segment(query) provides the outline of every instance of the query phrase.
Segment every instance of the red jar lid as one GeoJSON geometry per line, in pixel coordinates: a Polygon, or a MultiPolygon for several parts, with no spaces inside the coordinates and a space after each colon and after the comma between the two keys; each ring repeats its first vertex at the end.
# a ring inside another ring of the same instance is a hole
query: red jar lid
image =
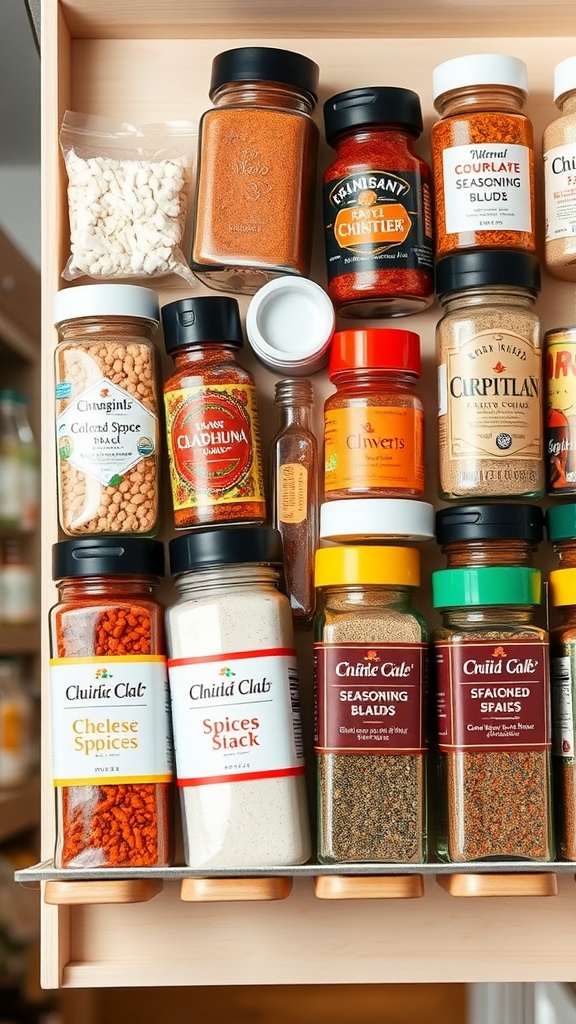
{"type": "Polygon", "coordinates": [[[332,340],[329,367],[329,376],[332,381],[334,375],[344,370],[357,369],[376,369],[404,371],[421,376],[420,339],[418,334],[407,330],[397,329],[371,328],[373,329],[349,329],[335,333],[332,340]]]}

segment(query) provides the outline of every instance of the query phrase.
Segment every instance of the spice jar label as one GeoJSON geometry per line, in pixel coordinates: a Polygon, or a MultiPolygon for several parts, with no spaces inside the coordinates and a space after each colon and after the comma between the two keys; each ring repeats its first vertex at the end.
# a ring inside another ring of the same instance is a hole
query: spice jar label
{"type": "Polygon", "coordinates": [[[398,267],[404,270],[430,269],[433,265],[432,226],[429,188],[420,175],[409,171],[402,172],[402,176],[383,170],[371,170],[365,173],[348,175],[324,185],[325,236],[328,276],[330,281],[343,274],[394,269],[398,267]]]}
{"type": "Polygon", "coordinates": [[[548,488],[551,492],[573,492],[576,488],[576,333],[571,329],[547,332],[546,337],[546,403],[547,415],[545,428],[546,438],[546,464],[548,488]]]}
{"type": "Polygon", "coordinates": [[[255,388],[247,383],[176,389],[165,393],[167,439],[173,504],[175,511],[201,506],[264,501],[264,494],[255,388]]]}
{"type": "Polygon", "coordinates": [[[294,776],[304,774],[304,758],[299,703],[296,651],[285,648],[257,651],[237,652],[202,658],[183,658],[168,660],[178,786],[183,787],[294,776]]]}
{"type": "Polygon", "coordinates": [[[316,708],[315,751],[320,754],[334,753],[365,754],[420,754],[425,751],[424,720],[426,644],[337,644],[315,643],[314,648],[315,694],[316,708]]]}
{"type": "Polygon", "coordinates": [[[550,748],[550,688],[548,670],[548,646],[537,639],[511,642],[491,640],[469,642],[437,642],[436,647],[438,739],[440,751],[447,752],[457,750],[474,751],[501,750],[528,751],[550,748]]]}
{"type": "Polygon", "coordinates": [[[172,776],[172,754],[168,683],[165,657],[151,656],[56,658],[50,660],[50,676],[53,741],[53,773],[55,786],[89,786],[107,783],[170,783],[172,776]]]}
{"type": "Polygon", "coordinates": [[[308,494],[308,471],[305,465],[297,463],[285,463],[279,467],[277,482],[277,494],[278,516],[279,521],[284,523],[295,524],[304,522],[307,514],[308,494]]]}
{"type": "Polygon", "coordinates": [[[500,142],[477,145],[459,145],[446,148],[442,153],[444,182],[445,230],[448,234],[480,231],[517,232],[529,232],[533,231],[530,194],[530,149],[525,146],[500,142]]]}
{"type": "Polygon", "coordinates": [[[576,143],[553,147],[543,154],[545,194],[546,224],[545,242],[550,242],[554,240],[568,237],[573,238],[576,231],[576,143]]]}
{"type": "Polygon", "coordinates": [[[105,377],[102,378],[74,398],[57,418],[57,445],[61,465],[66,463],[106,486],[118,486],[123,476],[145,458],[149,458],[157,449],[158,419],[134,396],[105,377]]]}
{"type": "Polygon", "coordinates": [[[555,756],[574,759],[576,746],[573,695],[575,691],[576,643],[569,642],[561,645],[559,654],[553,654],[550,661],[552,716],[552,751],[555,756]]]}
{"type": "Polygon", "coordinates": [[[486,468],[473,468],[475,479],[468,484],[507,481],[505,462],[512,457],[516,460],[538,460],[542,458],[543,444],[541,421],[541,351],[519,334],[488,330],[477,332],[460,345],[446,350],[445,361],[439,367],[439,444],[447,460],[486,459],[486,468]]]}
{"type": "Polygon", "coordinates": [[[344,489],[397,488],[414,491],[422,491],[424,486],[424,418],[421,409],[387,406],[363,406],[329,410],[325,417],[325,493],[344,489]]]}

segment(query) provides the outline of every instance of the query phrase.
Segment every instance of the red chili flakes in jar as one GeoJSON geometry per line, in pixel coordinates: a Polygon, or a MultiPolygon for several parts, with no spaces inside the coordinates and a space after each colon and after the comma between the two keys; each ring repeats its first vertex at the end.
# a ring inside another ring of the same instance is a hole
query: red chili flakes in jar
{"type": "Polygon", "coordinates": [[[334,96],[323,105],[327,142],[336,148],[337,158],[325,171],[323,182],[325,236],[329,295],[338,313],[344,316],[373,318],[397,316],[417,312],[430,304],[433,297],[433,250],[430,170],[413,148],[423,126],[420,99],[415,92],[400,87],[357,88],[334,96]]]}

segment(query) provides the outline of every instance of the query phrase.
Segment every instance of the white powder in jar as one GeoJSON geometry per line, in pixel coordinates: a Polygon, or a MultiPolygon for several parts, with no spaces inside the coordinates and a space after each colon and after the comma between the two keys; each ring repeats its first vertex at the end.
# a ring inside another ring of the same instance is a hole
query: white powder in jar
{"type": "MultiPolygon", "coordinates": [[[[190,867],[235,868],[304,863],[311,852],[305,778],[303,774],[278,777],[184,786],[180,788],[186,862],[190,867]]],[[[208,584],[192,599],[189,594],[167,612],[168,647],[171,659],[206,658],[222,654],[224,659],[232,653],[294,647],[290,606],[286,596],[269,588],[258,591],[236,582],[233,586],[215,589],[208,584]]],[[[225,574],[235,573],[229,565],[222,569],[225,574]]],[[[235,714],[234,704],[222,710],[235,714]]]]}

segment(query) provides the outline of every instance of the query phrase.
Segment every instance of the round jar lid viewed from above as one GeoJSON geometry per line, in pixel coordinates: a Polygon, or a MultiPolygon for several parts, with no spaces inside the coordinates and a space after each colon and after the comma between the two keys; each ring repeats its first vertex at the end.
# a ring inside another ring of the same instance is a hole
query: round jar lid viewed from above
{"type": "Polygon", "coordinates": [[[553,544],[559,541],[565,540],[576,539],[576,502],[554,505],[546,510],[545,519],[548,541],[553,544]]]}
{"type": "Polygon", "coordinates": [[[68,320],[102,316],[116,316],[146,319],[158,324],[160,319],[158,295],[154,290],[142,286],[120,284],[73,286],[59,290],[54,297],[54,322],[55,326],[68,320]]]}
{"type": "Polygon", "coordinates": [[[436,512],[436,540],[441,545],[458,542],[490,540],[522,540],[536,544],[542,542],[544,515],[540,506],[516,503],[489,503],[484,504],[470,504],[445,508],[436,512]]]}
{"type": "Polygon", "coordinates": [[[535,606],[541,603],[541,570],[524,567],[479,567],[477,568],[459,568],[438,570],[432,573],[433,608],[449,608],[464,609],[468,607],[515,605],[535,606]]]}
{"type": "Polygon", "coordinates": [[[344,545],[317,549],[315,559],[315,587],[331,586],[367,585],[418,587],[420,583],[420,557],[418,549],[392,546],[344,545]]]}
{"type": "Polygon", "coordinates": [[[382,498],[352,498],[325,502],[320,507],[320,536],[322,540],[337,542],[366,541],[374,541],[388,539],[399,539],[415,541],[428,540],[434,538],[434,510],[432,505],[422,501],[406,499],[382,498]]]}
{"type": "Polygon", "coordinates": [[[477,54],[463,55],[444,62],[433,69],[432,87],[434,100],[449,91],[476,85],[496,85],[507,86],[528,94],[527,66],[522,60],[514,56],[499,54],[477,54]]]}
{"type": "Polygon", "coordinates": [[[269,369],[289,374],[304,375],[316,372],[326,366],[335,324],[335,312],[329,297],[319,285],[307,278],[284,275],[268,282],[256,292],[249,304],[246,317],[246,334],[255,354],[269,369]]]}

